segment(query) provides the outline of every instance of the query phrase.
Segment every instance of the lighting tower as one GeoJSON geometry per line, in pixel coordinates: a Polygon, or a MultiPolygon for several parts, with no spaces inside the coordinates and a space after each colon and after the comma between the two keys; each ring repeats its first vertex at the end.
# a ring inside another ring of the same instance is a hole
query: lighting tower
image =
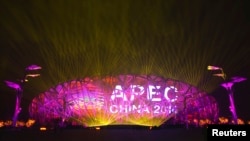
{"type": "Polygon", "coordinates": [[[20,82],[17,83],[9,81],[5,81],[5,82],[7,86],[16,90],[16,98],[14,114],[12,120],[12,126],[15,127],[16,127],[16,123],[18,119],[18,116],[21,110],[21,100],[23,93],[23,83],[27,82],[28,81],[28,77],[36,77],[40,76],[40,74],[34,73],[31,72],[35,70],[40,70],[41,68],[40,66],[36,65],[31,65],[27,67],[26,67],[25,71],[25,75],[24,76],[20,81],[20,82]]]}
{"type": "Polygon", "coordinates": [[[238,118],[235,105],[234,102],[234,94],[232,88],[235,83],[241,82],[245,80],[246,80],[246,78],[240,77],[232,77],[230,82],[226,79],[226,75],[221,67],[213,66],[208,66],[207,69],[210,70],[219,70],[222,72],[218,74],[212,74],[215,76],[222,77],[224,81],[225,82],[220,85],[223,87],[227,90],[229,97],[230,107],[229,105],[230,112],[231,112],[234,123],[235,124],[239,123],[237,122],[238,118]]]}

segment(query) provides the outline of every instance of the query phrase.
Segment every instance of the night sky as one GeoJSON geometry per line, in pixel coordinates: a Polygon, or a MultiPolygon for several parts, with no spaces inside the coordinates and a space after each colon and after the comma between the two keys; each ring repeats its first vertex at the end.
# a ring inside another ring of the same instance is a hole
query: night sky
{"type": "Polygon", "coordinates": [[[208,71],[206,66],[211,65],[222,67],[227,76],[227,81],[237,75],[248,79],[233,86],[239,118],[250,119],[250,84],[249,80],[250,76],[250,13],[248,9],[250,5],[249,0],[123,0],[17,0],[0,0],[0,105],[0,120],[11,119],[14,111],[15,97],[15,91],[5,85],[4,80],[17,82],[24,77],[26,67],[32,64],[42,65],[41,76],[36,78],[30,78],[24,86],[24,92],[22,104],[23,109],[20,115],[21,119],[28,119],[28,105],[34,97],[60,83],[79,78],[83,78],[87,76],[102,76],[122,74],[152,74],[182,81],[190,84],[214,96],[218,101],[220,108],[220,115],[231,117],[228,108],[228,98],[226,90],[219,85],[225,80],[212,75],[218,71],[208,71]]]}

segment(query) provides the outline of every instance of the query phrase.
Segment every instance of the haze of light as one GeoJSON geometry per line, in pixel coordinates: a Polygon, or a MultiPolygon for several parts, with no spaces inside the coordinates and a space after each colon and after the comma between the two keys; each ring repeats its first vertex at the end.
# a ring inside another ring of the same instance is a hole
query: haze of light
{"type": "MultiPolygon", "coordinates": [[[[95,0],[73,1],[62,0],[58,1],[47,1],[37,0],[24,3],[18,2],[14,5],[9,1],[0,2],[0,23],[2,32],[1,37],[6,49],[2,51],[1,61],[2,71],[11,73],[13,78],[20,78],[23,74],[22,69],[26,66],[33,63],[41,65],[43,68],[41,77],[37,80],[33,80],[32,88],[28,88],[31,93],[32,97],[43,91],[62,82],[88,76],[101,76],[121,74],[153,74],[186,82],[208,92],[212,91],[218,84],[220,80],[211,79],[212,75],[206,69],[207,65],[216,64],[230,70],[232,74],[237,72],[236,67],[245,66],[244,62],[238,63],[241,60],[246,60],[248,53],[244,47],[245,32],[239,32],[239,28],[246,25],[240,22],[234,22],[242,19],[237,6],[223,6],[221,2],[209,3],[203,3],[197,0],[191,3],[187,0],[180,3],[173,0],[146,1],[142,0],[136,1],[131,0],[123,1],[103,1],[95,0]],[[223,8],[228,8],[229,13],[222,13],[223,8]]],[[[5,77],[5,73],[1,73],[1,78],[6,79],[10,79],[5,77]]]]}

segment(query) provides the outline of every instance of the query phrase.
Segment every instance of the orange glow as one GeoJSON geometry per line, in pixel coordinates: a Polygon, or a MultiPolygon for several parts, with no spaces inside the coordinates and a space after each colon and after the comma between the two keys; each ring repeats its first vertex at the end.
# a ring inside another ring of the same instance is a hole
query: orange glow
{"type": "Polygon", "coordinates": [[[40,127],[40,131],[46,131],[48,129],[45,127],[40,127]]]}
{"type": "Polygon", "coordinates": [[[29,119],[26,123],[26,127],[31,127],[33,124],[34,126],[35,120],[29,119]]]}
{"type": "Polygon", "coordinates": [[[25,126],[25,122],[21,121],[17,121],[17,123],[16,123],[18,127],[22,127],[25,126]]]}
{"type": "Polygon", "coordinates": [[[3,127],[4,126],[4,122],[2,121],[0,121],[0,127],[3,127]]]}
{"type": "Polygon", "coordinates": [[[245,123],[242,119],[239,119],[237,120],[238,124],[243,125],[241,124],[245,124],[245,123]]]}
{"type": "Polygon", "coordinates": [[[12,125],[12,121],[10,120],[8,120],[4,122],[5,127],[6,126],[8,126],[12,125]]]}
{"type": "Polygon", "coordinates": [[[219,117],[219,123],[222,124],[227,124],[229,122],[228,118],[224,117],[219,117]]]}

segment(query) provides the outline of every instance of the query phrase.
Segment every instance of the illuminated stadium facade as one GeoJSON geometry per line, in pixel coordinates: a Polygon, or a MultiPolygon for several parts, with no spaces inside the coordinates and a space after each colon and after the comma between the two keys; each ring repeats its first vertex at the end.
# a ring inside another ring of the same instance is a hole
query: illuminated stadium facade
{"type": "Polygon", "coordinates": [[[109,76],[101,78],[91,78],[87,77],[82,79],[74,80],[62,83],[35,97],[29,107],[30,116],[40,123],[42,124],[46,124],[56,119],[60,119],[69,123],[80,125],[87,127],[111,125],[132,125],[155,126],[159,126],[173,118],[180,122],[186,122],[187,118],[209,119],[213,121],[217,119],[218,111],[218,107],[214,98],[199,90],[194,86],[172,79],[167,79],[153,75],[120,75],[116,76],[109,76]]]}

